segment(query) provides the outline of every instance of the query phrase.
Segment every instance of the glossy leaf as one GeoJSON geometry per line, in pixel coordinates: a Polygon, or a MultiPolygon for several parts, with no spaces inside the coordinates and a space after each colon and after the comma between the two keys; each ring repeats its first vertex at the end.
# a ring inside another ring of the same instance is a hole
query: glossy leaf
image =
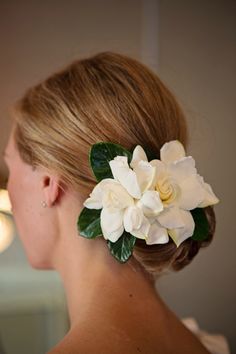
{"type": "Polygon", "coordinates": [[[119,261],[122,263],[126,262],[132,254],[133,249],[136,241],[136,237],[133,236],[126,232],[124,232],[120,238],[114,243],[108,240],[107,243],[112,255],[119,261]]]}
{"type": "Polygon", "coordinates": [[[194,234],[193,234],[191,238],[194,240],[199,241],[203,241],[207,239],[209,234],[209,224],[205,213],[203,209],[204,208],[197,208],[190,211],[193,217],[195,224],[194,234]]]}
{"type": "Polygon", "coordinates": [[[102,179],[109,178],[113,178],[113,176],[109,165],[109,161],[113,160],[116,156],[127,156],[128,158],[128,163],[130,163],[132,158],[132,154],[127,150],[120,145],[111,143],[109,142],[100,142],[95,144],[94,144],[91,149],[89,158],[91,167],[96,178],[99,183],[102,179]]]}
{"type": "Polygon", "coordinates": [[[102,236],[102,232],[100,224],[100,219],[101,209],[97,210],[98,209],[93,209],[83,208],[79,216],[77,224],[78,230],[81,236],[83,236],[90,239],[94,238],[98,236],[102,236]]]}

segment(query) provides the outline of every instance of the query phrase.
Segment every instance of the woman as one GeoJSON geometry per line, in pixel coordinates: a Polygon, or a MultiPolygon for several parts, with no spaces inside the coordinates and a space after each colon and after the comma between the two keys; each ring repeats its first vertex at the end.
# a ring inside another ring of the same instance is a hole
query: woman
{"type": "MultiPolygon", "coordinates": [[[[157,76],[139,62],[122,55],[106,52],[87,59],[77,61],[26,92],[24,96],[16,105],[14,111],[14,123],[6,150],[6,159],[9,169],[8,189],[16,224],[30,263],[36,269],[55,269],[60,273],[65,287],[71,324],[68,334],[50,353],[110,353],[148,353],[203,354],[209,352],[163,302],[155,290],[154,279],[167,269],[179,270],[189,263],[202,247],[211,241],[215,227],[214,211],[211,205],[216,204],[218,200],[208,184],[208,204],[199,199],[196,205],[204,210],[205,220],[208,224],[207,233],[202,241],[191,238],[194,230],[188,231],[194,224],[188,208],[184,210],[170,208],[180,193],[180,188],[172,181],[166,186],[166,180],[158,187],[159,179],[155,180],[159,162],[149,163],[147,155],[153,159],[160,159],[161,153],[167,160],[170,149],[169,141],[178,150],[176,154],[183,158],[187,142],[187,129],[184,115],[174,97],[157,76]],[[126,161],[108,158],[112,173],[107,180],[108,184],[104,183],[105,175],[100,178],[103,198],[98,202],[95,188],[97,182],[93,174],[96,168],[96,153],[92,157],[91,148],[99,146],[98,142],[106,142],[117,148],[116,144],[128,154],[138,146],[132,157],[133,169],[126,164],[117,169],[115,165],[126,161]],[[88,219],[84,228],[83,210],[100,210],[98,232],[94,240],[89,239],[86,227],[92,225],[92,219],[88,219]],[[119,208],[119,224],[103,203],[107,203],[109,193],[109,203],[128,201],[128,205],[119,208]],[[114,249],[114,244],[120,246],[121,235],[133,242],[125,256],[114,249]],[[165,213],[174,210],[173,221],[177,223],[177,213],[182,213],[183,225],[168,226],[172,221],[170,216],[165,224],[165,213]],[[140,187],[140,177],[145,185],[139,197],[126,192],[136,184],[140,187]],[[139,176],[135,166],[139,166],[136,158],[146,160],[141,163],[145,168],[139,176]],[[123,167],[128,174],[119,180],[119,172],[123,167]],[[121,194],[112,195],[115,183],[121,194]],[[178,232],[188,225],[188,229],[185,234],[178,232]],[[146,185],[146,176],[153,181],[146,185]],[[156,219],[154,233],[150,231],[156,219]],[[149,198],[146,207],[144,195],[149,198]],[[157,209],[147,206],[154,203],[157,209]],[[146,231],[142,233],[142,226],[146,231]]],[[[188,168],[195,174],[194,165],[188,168]]]]}

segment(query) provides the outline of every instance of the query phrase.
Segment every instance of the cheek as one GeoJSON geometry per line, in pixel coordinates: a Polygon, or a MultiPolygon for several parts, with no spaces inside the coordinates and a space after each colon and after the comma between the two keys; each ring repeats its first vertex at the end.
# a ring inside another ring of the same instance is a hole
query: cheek
{"type": "Polygon", "coordinates": [[[52,224],[50,209],[43,208],[41,204],[42,198],[40,194],[37,180],[34,175],[29,171],[23,171],[11,170],[8,181],[8,187],[9,196],[12,206],[13,215],[19,237],[20,238],[26,253],[28,260],[32,267],[40,269],[51,269],[51,259],[55,242],[54,238],[55,234],[55,228],[52,224]]]}
{"type": "Polygon", "coordinates": [[[9,176],[7,188],[12,207],[13,216],[19,236],[23,242],[25,244],[30,237],[30,233],[32,233],[34,226],[37,221],[35,217],[36,211],[33,205],[33,201],[34,195],[31,190],[24,185],[24,180],[21,180],[13,170],[9,176]]]}
{"type": "Polygon", "coordinates": [[[33,268],[42,269],[51,269],[52,267],[51,262],[53,250],[55,243],[55,227],[52,227],[50,220],[47,213],[51,212],[48,209],[44,208],[40,205],[34,205],[29,201],[26,202],[21,207],[15,206],[14,217],[15,222],[18,234],[21,241],[29,262],[33,268]]]}
{"type": "Polygon", "coordinates": [[[10,175],[8,181],[7,188],[9,195],[10,200],[11,202],[13,214],[15,209],[18,209],[18,205],[20,204],[21,196],[21,188],[19,188],[17,178],[15,177],[14,179],[14,175],[10,175]]]}
{"type": "Polygon", "coordinates": [[[15,218],[16,218],[24,213],[24,214],[28,212],[29,213],[33,207],[33,203],[36,196],[35,193],[33,186],[25,180],[24,176],[20,176],[22,175],[16,172],[18,171],[12,171],[10,175],[9,176],[7,187],[12,207],[12,211],[15,218]]]}

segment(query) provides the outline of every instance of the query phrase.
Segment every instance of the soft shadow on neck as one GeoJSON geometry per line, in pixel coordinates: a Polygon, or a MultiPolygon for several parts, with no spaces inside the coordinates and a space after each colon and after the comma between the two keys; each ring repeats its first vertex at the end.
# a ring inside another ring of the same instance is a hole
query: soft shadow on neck
{"type": "Polygon", "coordinates": [[[139,303],[147,303],[154,300],[161,304],[161,300],[157,294],[152,280],[132,256],[128,262],[123,264],[119,263],[110,253],[105,240],[101,238],[90,240],[77,236],[64,244],[63,249],[55,267],[60,274],[64,284],[68,305],[69,314],[72,327],[81,321],[92,316],[104,315],[107,312],[110,316],[114,315],[114,309],[122,311],[135,303],[137,307],[139,303]]]}

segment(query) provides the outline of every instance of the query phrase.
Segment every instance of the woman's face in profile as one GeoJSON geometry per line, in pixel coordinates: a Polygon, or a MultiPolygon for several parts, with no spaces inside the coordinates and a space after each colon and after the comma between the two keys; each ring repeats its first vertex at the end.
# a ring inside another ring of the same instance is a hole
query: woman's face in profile
{"type": "Polygon", "coordinates": [[[41,179],[42,173],[39,168],[33,169],[33,167],[23,161],[20,156],[15,144],[13,131],[12,130],[5,150],[4,159],[9,171],[9,175],[7,187],[9,193],[9,197],[12,205],[12,210],[18,233],[25,249],[29,261],[33,267],[40,268],[44,268],[45,259],[48,248],[49,236],[45,230],[47,226],[44,216],[46,212],[45,208],[42,208],[43,194],[41,186],[41,179]]]}

